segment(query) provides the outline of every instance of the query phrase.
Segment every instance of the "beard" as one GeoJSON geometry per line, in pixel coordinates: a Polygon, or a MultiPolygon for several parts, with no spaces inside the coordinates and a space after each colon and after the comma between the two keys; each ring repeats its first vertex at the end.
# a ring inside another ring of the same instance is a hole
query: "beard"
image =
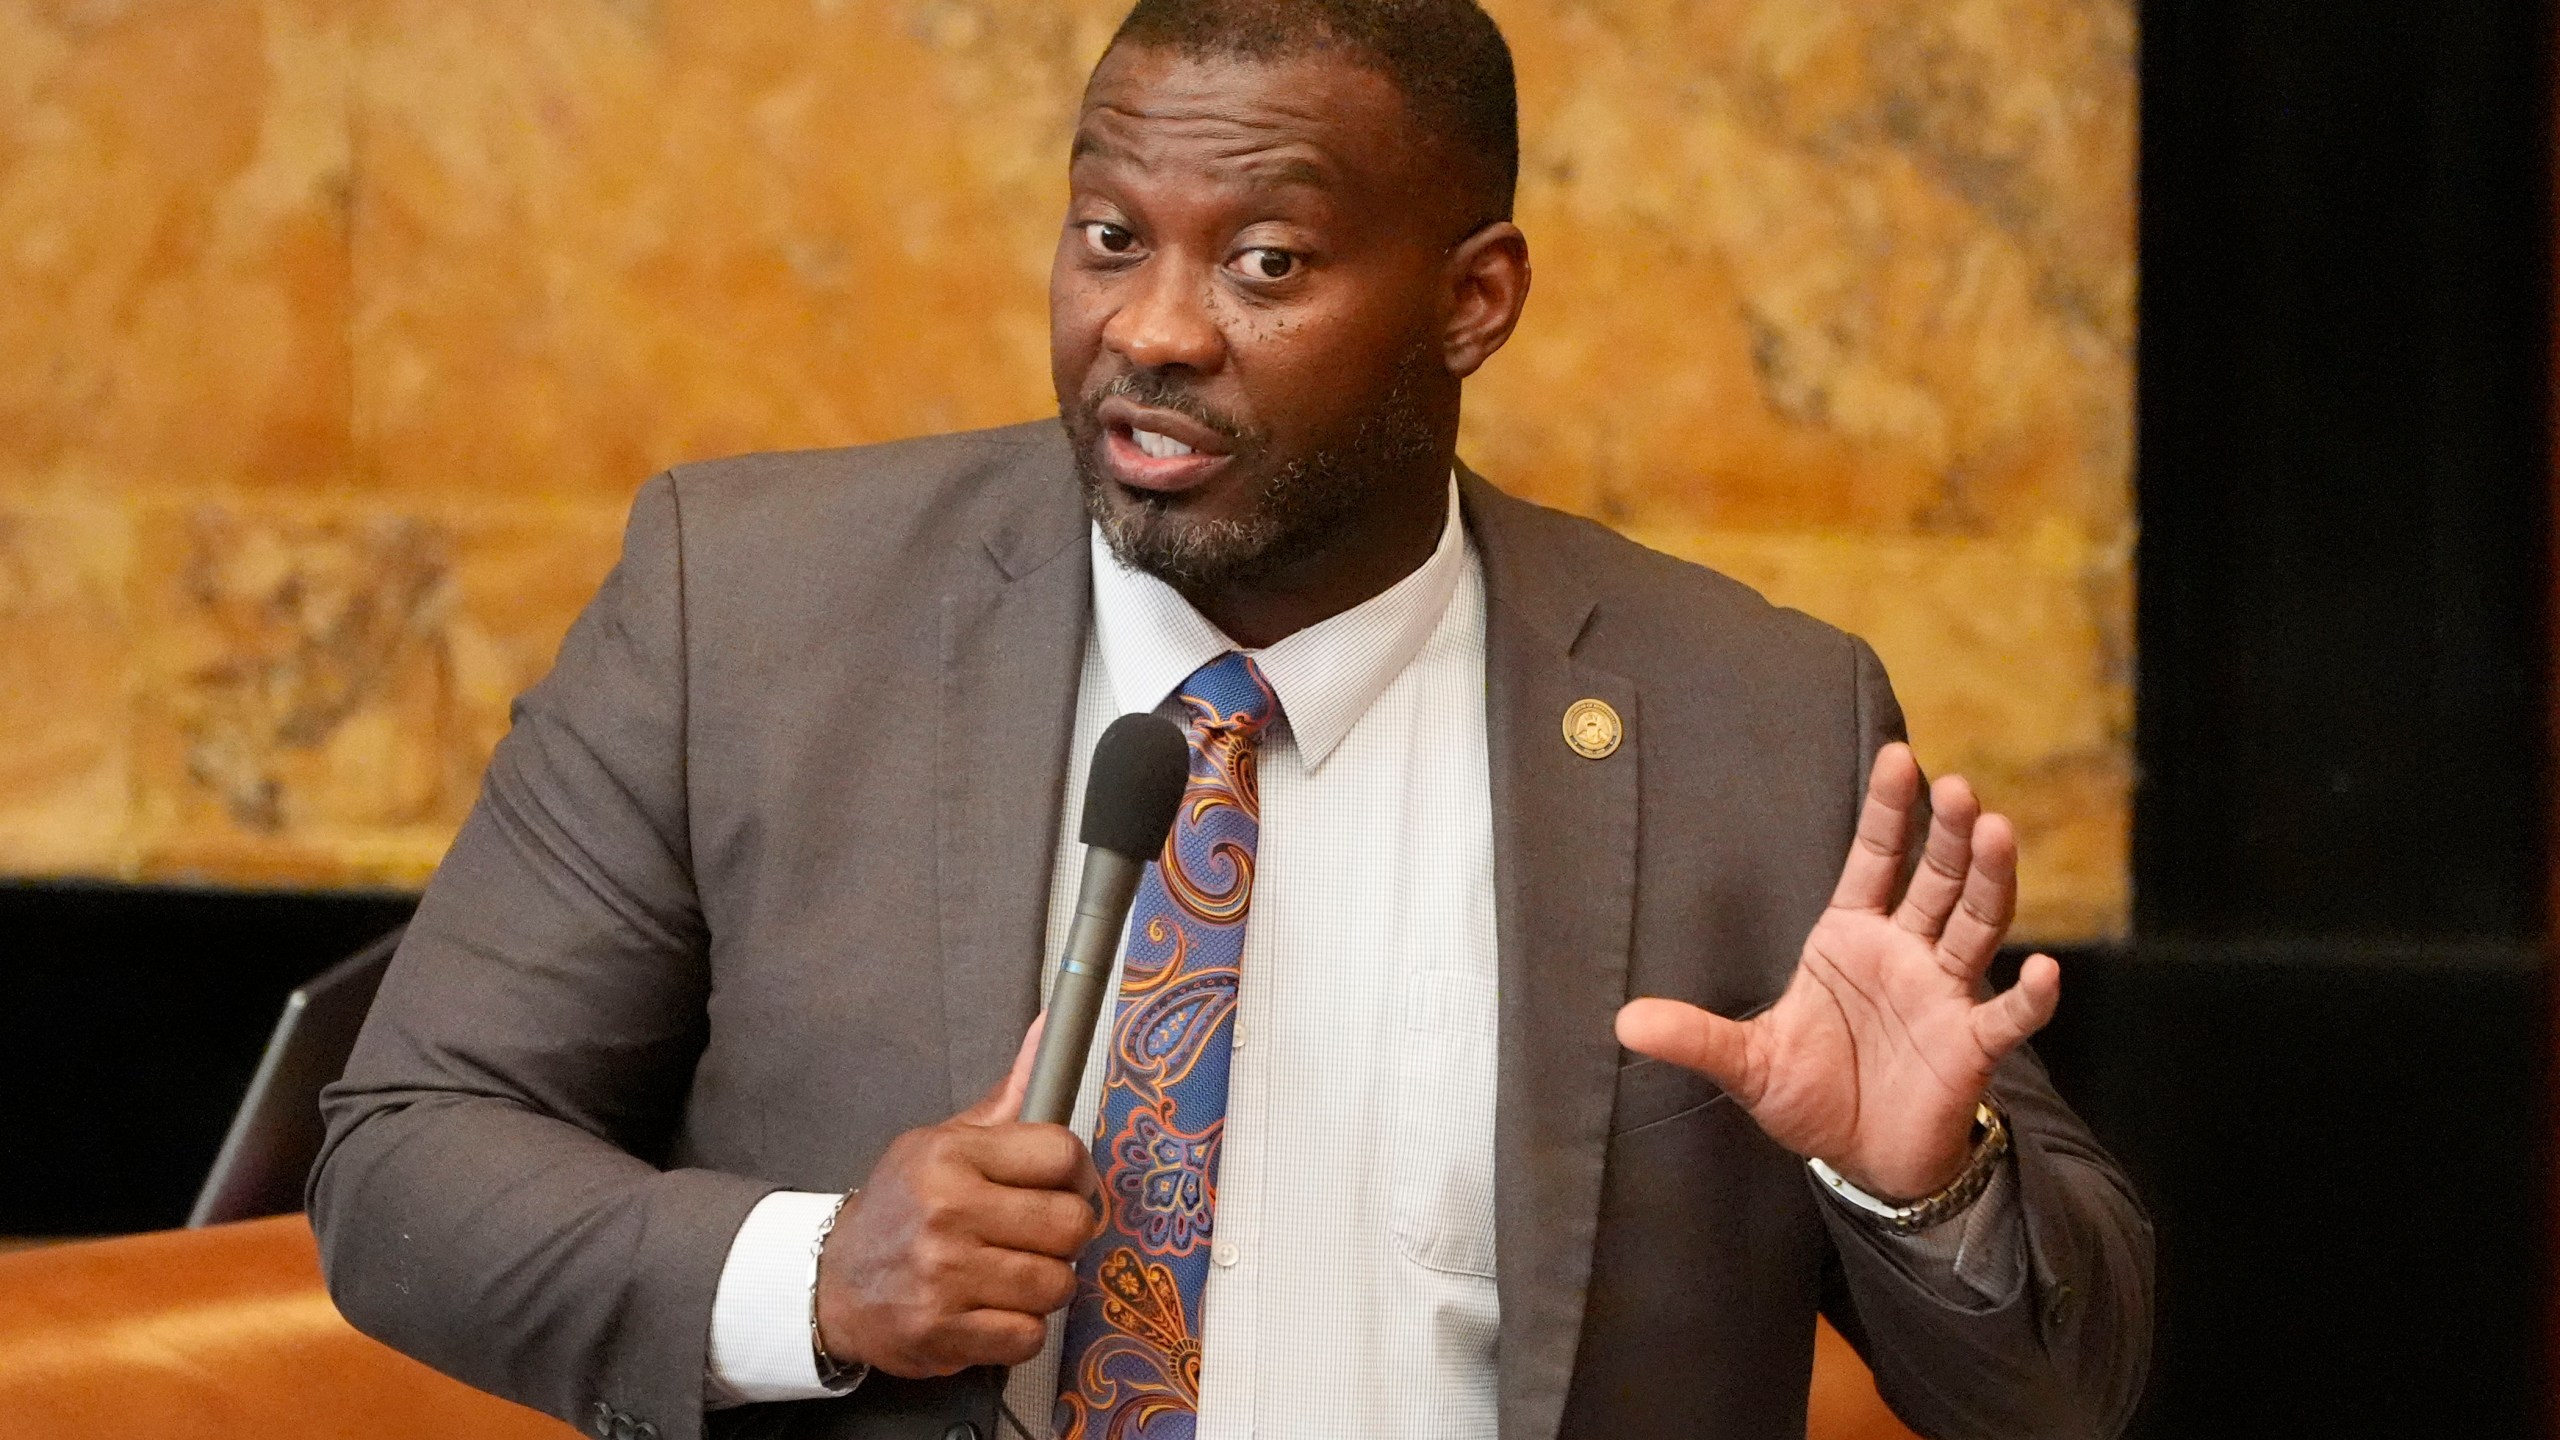
{"type": "Polygon", "coordinates": [[[1161,371],[1134,371],[1093,389],[1062,411],[1085,507],[1115,557],[1125,566],[1154,576],[1187,594],[1213,593],[1263,578],[1324,549],[1358,510],[1363,497],[1384,478],[1428,461],[1436,450],[1436,430],[1424,401],[1423,379],[1433,352],[1419,343],[1395,364],[1386,387],[1327,442],[1303,455],[1275,460],[1269,438],[1206,405],[1161,371]],[[1172,497],[1132,490],[1111,479],[1098,461],[1104,428],[1097,414],[1099,403],[1115,395],[1174,411],[1215,430],[1232,445],[1231,466],[1262,476],[1247,514],[1209,519],[1183,516],[1172,497]]]}

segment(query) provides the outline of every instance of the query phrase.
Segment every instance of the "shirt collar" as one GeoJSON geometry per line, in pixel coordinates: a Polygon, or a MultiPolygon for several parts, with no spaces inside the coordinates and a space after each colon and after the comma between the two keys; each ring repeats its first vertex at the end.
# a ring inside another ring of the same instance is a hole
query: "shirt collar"
{"type": "MultiPolygon", "coordinates": [[[[1274,689],[1295,744],[1309,770],[1318,767],[1425,645],[1444,615],[1464,573],[1468,549],[1453,471],[1443,529],[1434,552],[1421,566],[1375,597],[1259,650],[1246,650],[1274,689]]],[[[1124,712],[1154,710],[1194,670],[1239,646],[1161,579],[1121,565],[1096,526],[1089,533],[1094,585],[1095,633],[1116,705],[1124,712]]]]}

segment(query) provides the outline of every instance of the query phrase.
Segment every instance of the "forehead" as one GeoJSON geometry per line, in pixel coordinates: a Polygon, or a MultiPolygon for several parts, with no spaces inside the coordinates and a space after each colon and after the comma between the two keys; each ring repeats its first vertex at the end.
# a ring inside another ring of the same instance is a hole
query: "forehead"
{"type": "Polygon", "coordinates": [[[1337,50],[1315,50],[1269,58],[1202,56],[1150,47],[1123,47],[1108,54],[1093,74],[1078,121],[1072,161],[1150,169],[1210,170],[1243,181],[1361,192],[1402,176],[1422,142],[1403,97],[1383,74],[1337,50]]]}

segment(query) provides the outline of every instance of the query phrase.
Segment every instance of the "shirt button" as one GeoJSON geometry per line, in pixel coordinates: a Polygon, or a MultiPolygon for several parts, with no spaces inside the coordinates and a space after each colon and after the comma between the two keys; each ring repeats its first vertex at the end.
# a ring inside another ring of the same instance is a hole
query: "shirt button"
{"type": "Polygon", "coordinates": [[[2061,1283],[2053,1290],[2046,1301],[2045,1319],[2048,1327],[2059,1327],[2068,1317],[2077,1297],[2074,1287],[2068,1283],[2061,1283]]]}
{"type": "Polygon", "coordinates": [[[1231,1036],[1231,1048],[1238,1049],[1245,1048],[1245,1029],[1239,1017],[1232,1025],[1231,1036]]]}
{"type": "Polygon", "coordinates": [[[1235,1244],[1221,1242],[1213,1247],[1213,1262],[1220,1267],[1232,1267],[1237,1264],[1240,1257],[1240,1248],[1235,1244]]]}

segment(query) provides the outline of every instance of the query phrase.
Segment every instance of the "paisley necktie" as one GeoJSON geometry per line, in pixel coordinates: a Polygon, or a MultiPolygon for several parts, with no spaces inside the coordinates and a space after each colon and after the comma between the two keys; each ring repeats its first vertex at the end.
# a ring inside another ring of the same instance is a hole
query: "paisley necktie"
{"type": "Polygon", "coordinates": [[[1190,1440],[1195,1433],[1201,1363],[1202,1299],[1209,1266],[1218,1155],[1226,1108],[1240,965],[1259,830],[1257,739],[1279,712],[1276,697],[1250,658],[1232,652],[1194,672],[1179,689],[1190,752],[1190,779],[1164,851],[1142,880],[1132,912],[1093,1150],[1102,1185],[1105,1227],[1079,1259],[1078,1286],[1065,1331],[1054,1433],[1077,1440],[1190,1440]]]}

